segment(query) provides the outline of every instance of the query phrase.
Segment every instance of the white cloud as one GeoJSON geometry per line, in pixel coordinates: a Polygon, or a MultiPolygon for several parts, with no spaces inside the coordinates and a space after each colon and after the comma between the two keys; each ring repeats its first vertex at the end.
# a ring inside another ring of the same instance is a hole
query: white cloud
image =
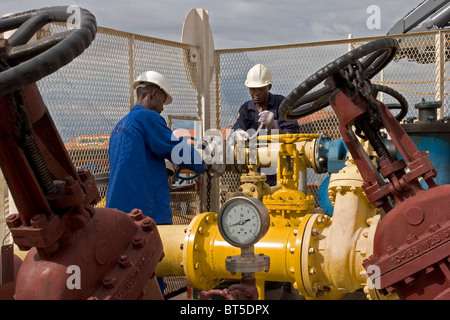
{"type": "MultiPolygon", "coordinates": [[[[210,21],[216,49],[263,46],[305,42],[344,39],[351,33],[356,37],[384,35],[397,21],[423,1],[421,0],[376,0],[363,0],[359,1],[349,0],[334,1],[330,0],[315,1],[301,0],[196,0],[192,1],[174,0],[131,0],[123,1],[115,0],[105,1],[71,0],[71,4],[79,5],[91,11],[97,18],[98,25],[114,29],[180,42],[183,21],[191,8],[203,8],[209,11],[210,21]],[[369,30],[365,24],[369,14],[365,11],[369,5],[378,5],[381,11],[381,30],[369,30]]],[[[36,0],[32,1],[16,0],[2,0],[0,4],[0,14],[23,11],[62,4],[57,0],[36,0]]]]}

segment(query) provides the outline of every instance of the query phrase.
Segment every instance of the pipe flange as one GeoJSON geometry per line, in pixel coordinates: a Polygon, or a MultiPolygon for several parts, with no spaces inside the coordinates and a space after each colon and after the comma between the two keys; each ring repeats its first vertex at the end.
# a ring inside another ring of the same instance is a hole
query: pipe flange
{"type": "MultiPolygon", "coordinates": [[[[363,290],[369,300],[394,300],[398,298],[397,294],[393,293],[386,295],[381,294],[380,290],[377,290],[371,278],[369,278],[365,269],[362,272],[362,274],[366,280],[363,290]]],[[[366,220],[369,226],[367,233],[367,237],[365,253],[365,257],[370,257],[373,253],[375,233],[381,218],[381,215],[378,214],[366,220]]]]}
{"type": "Polygon", "coordinates": [[[321,239],[322,240],[326,238],[323,234],[324,229],[331,225],[331,217],[325,214],[313,214],[304,227],[302,248],[301,251],[301,271],[304,287],[306,292],[306,296],[314,298],[320,298],[331,291],[329,284],[324,280],[327,278],[320,265],[320,261],[324,259],[320,252],[319,244],[321,239]]]}
{"type": "Polygon", "coordinates": [[[206,241],[209,241],[212,232],[219,233],[218,229],[210,228],[217,223],[217,214],[213,212],[205,212],[194,219],[186,230],[186,234],[184,243],[183,258],[183,268],[188,281],[193,287],[205,290],[209,290],[214,288],[220,283],[220,279],[217,279],[213,270],[207,260],[207,253],[204,251],[207,246],[206,241]]]}
{"type": "Polygon", "coordinates": [[[325,298],[336,299],[342,298],[345,294],[337,291],[336,288],[331,288],[323,271],[319,264],[324,258],[320,251],[319,242],[325,238],[323,231],[331,225],[331,218],[325,214],[309,214],[304,216],[300,222],[295,247],[301,249],[295,251],[295,281],[294,286],[303,297],[315,299],[325,296],[325,298]]]}
{"type": "Polygon", "coordinates": [[[313,169],[319,174],[328,172],[327,171],[328,163],[328,149],[327,151],[325,140],[329,141],[330,139],[328,135],[326,134],[320,134],[318,139],[316,141],[314,148],[314,156],[313,169]]]}
{"type": "Polygon", "coordinates": [[[270,258],[263,254],[256,254],[250,257],[249,256],[243,257],[242,255],[230,256],[226,258],[225,263],[225,269],[233,274],[238,273],[253,273],[261,271],[268,271],[270,267],[270,258]]]}

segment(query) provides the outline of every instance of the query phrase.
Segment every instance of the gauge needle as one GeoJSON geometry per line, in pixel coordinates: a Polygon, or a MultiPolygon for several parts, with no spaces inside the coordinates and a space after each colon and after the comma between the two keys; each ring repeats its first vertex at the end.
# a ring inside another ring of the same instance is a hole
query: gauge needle
{"type": "Polygon", "coordinates": [[[240,220],[237,222],[233,224],[228,225],[228,227],[238,225],[242,225],[251,220],[252,219],[248,219],[244,220],[240,220]]]}

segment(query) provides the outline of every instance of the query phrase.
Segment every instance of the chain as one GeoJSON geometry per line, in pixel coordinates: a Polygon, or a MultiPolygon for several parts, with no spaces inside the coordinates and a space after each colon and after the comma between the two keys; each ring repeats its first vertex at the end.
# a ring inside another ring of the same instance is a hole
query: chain
{"type": "MultiPolygon", "coordinates": [[[[372,131],[377,131],[383,126],[380,120],[381,116],[378,106],[372,99],[373,92],[373,88],[370,80],[363,76],[363,66],[359,60],[354,63],[347,66],[347,68],[343,69],[343,76],[350,88],[354,89],[355,93],[353,98],[360,94],[365,98],[368,103],[368,120],[371,126],[374,130],[372,131]]],[[[367,139],[367,134],[363,134],[360,126],[356,125],[356,134],[363,139],[367,139]]]]}
{"type": "Polygon", "coordinates": [[[374,149],[381,158],[387,158],[392,162],[393,160],[379,135],[379,131],[382,127],[381,116],[378,105],[372,98],[373,92],[373,88],[369,79],[363,77],[363,66],[358,60],[355,63],[351,64],[345,69],[343,71],[343,75],[349,86],[355,90],[355,95],[360,94],[365,98],[368,104],[368,114],[355,123],[356,131],[355,133],[360,137],[370,142],[374,149]]]}
{"type": "Polygon", "coordinates": [[[206,186],[206,193],[207,197],[206,202],[206,211],[209,212],[211,208],[211,190],[212,184],[211,179],[212,181],[212,177],[207,171],[206,178],[207,183],[206,186]]]}

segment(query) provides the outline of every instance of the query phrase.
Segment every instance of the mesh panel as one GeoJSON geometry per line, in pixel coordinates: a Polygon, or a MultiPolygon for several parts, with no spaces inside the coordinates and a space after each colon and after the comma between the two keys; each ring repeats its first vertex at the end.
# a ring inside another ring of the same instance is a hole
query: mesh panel
{"type": "MultiPolygon", "coordinates": [[[[38,82],[38,86],[45,102],[74,163],[77,168],[86,167],[91,170],[98,182],[98,186],[102,197],[106,194],[107,180],[109,172],[108,155],[108,149],[109,135],[115,125],[130,109],[129,96],[129,71],[128,40],[120,32],[109,30],[99,31],[96,38],[88,49],[71,63],[38,82]]],[[[56,24],[50,26],[52,33],[62,32],[64,27],[56,24]]]]}
{"type": "MultiPolygon", "coordinates": [[[[257,63],[261,63],[268,67],[274,79],[273,86],[271,92],[278,94],[287,95],[308,77],[327,64],[349,51],[376,38],[352,39],[317,43],[230,50],[220,50],[216,52],[220,69],[217,92],[220,92],[220,101],[216,106],[221,116],[220,121],[221,127],[230,127],[235,123],[239,108],[244,102],[251,98],[244,83],[248,70],[257,63]]],[[[412,118],[417,117],[418,112],[413,106],[423,100],[443,100],[443,107],[440,113],[442,117],[449,116],[448,103],[446,97],[448,90],[448,82],[445,75],[448,66],[448,34],[444,32],[429,32],[398,36],[401,48],[395,59],[381,72],[373,78],[372,82],[388,86],[400,92],[409,102],[409,111],[405,118],[412,118]]],[[[328,133],[333,140],[341,137],[338,128],[338,121],[331,107],[327,107],[317,112],[298,120],[302,133],[328,133]]],[[[221,200],[223,204],[225,192],[235,191],[239,184],[239,176],[228,172],[220,180],[221,200]]],[[[329,174],[318,175],[308,168],[308,183],[311,194],[316,195],[318,186],[329,174]]],[[[394,99],[380,92],[378,98],[385,103],[395,103],[394,99]]],[[[393,110],[394,115],[399,111],[393,110]]],[[[313,90],[319,89],[322,85],[319,86],[313,90]]]]}
{"type": "MultiPolygon", "coordinates": [[[[142,72],[149,70],[157,71],[165,75],[170,82],[172,95],[174,99],[173,103],[167,106],[161,115],[167,120],[169,115],[198,116],[197,90],[190,83],[196,81],[196,65],[188,65],[192,71],[189,79],[186,74],[186,59],[182,58],[190,50],[190,46],[152,38],[134,35],[104,28],[98,28],[96,39],[84,53],[68,65],[40,81],[38,85],[45,102],[74,163],[77,168],[86,167],[94,174],[102,199],[106,195],[109,173],[108,149],[110,133],[118,121],[128,113],[134,102],[130,86],[133,79],[142,72]]],[[[173,193],[172,204],[175,224],[188,224],[194,215],[199,213],[199,196],[197,192],[173,193]]],[[[186,280],[182,277],[166,277],[165,282],[165,296],[186,286],[186,280]]],[[[64,31],[65,26],[61,24],[51,24],[50,33],[56,33],[64,31]]]]}

